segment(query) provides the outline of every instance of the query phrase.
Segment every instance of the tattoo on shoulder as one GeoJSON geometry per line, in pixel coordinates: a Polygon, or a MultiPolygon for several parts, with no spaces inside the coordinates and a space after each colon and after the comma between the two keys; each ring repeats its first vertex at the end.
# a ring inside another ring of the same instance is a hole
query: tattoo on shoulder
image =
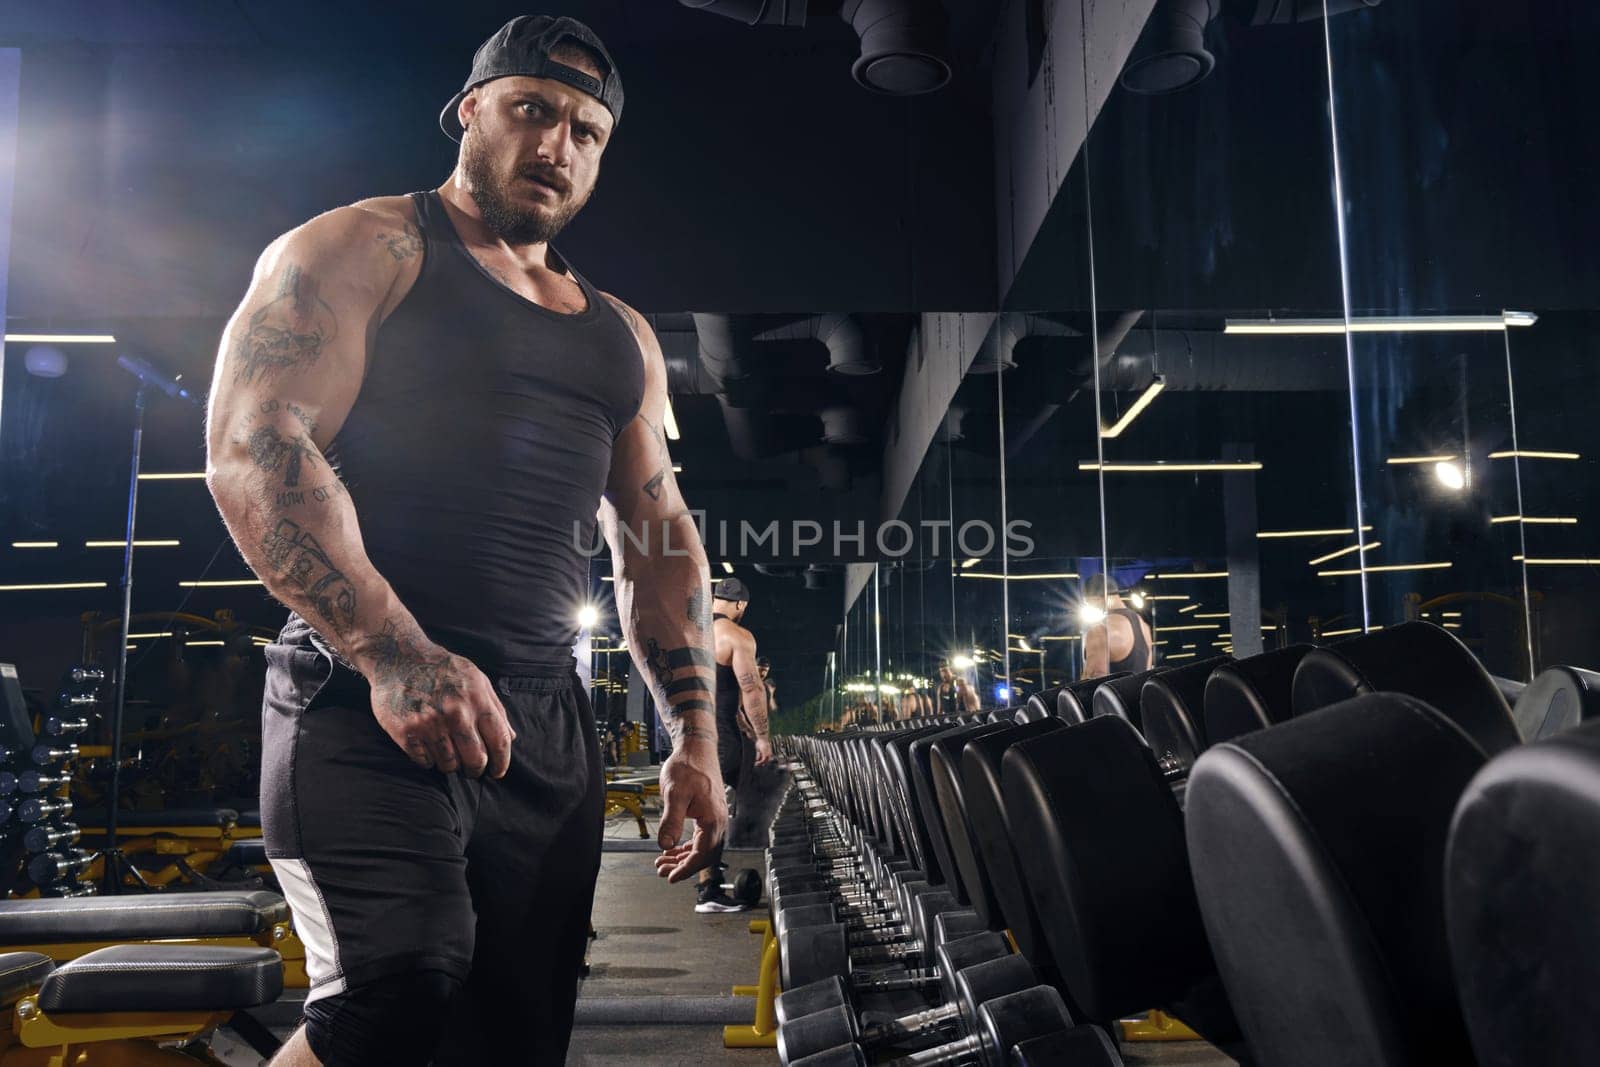
{"type": "Polygon", "coordinates": [[[424,246],[419,228],[409,221],[404,221],[401,233],[385,232],[377,235],[376,240],[384,244],[391,255],[398,262],[402,262],[419,254],[424,246]]]}
{"type": "Polygon", "coordinates": [[[641,330],[641,325],[637,316],[630,307],[615,297],[605,294],[606,299],[622,319],[636,339],[640,338],[641,330]]]}
{"type": "Polygon", "coordinates": [[[274,299],[251,315],[248,325],[233,346],[234,384],[270,383],[281,375],[309,368],[319,359],[326,345],[337,336],[336,316],[330,306],[319,297],[319,284],[294,264],[284,267],[274,299]]]}

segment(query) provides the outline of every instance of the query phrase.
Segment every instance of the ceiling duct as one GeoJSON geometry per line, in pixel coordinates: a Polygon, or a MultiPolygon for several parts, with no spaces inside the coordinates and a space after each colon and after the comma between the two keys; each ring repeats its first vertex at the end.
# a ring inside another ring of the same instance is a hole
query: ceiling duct
{"type": "Polygon", "coordinates": [[[1012,312],[999,315],[968,368],[968,374],[989,374],[1002,372],[1015,366],[1014,352],[1018,342],[1031,337],[1078,337],[1082,334],[1075,329],[1040,315],[1012,312]]]}
{"type": "MultiPolygon", "coordinates": [[[[1083,388],[1093,388],[1093,362],[1097,353],[1102,367],[1112,362],[1115,353],[1145,314],[1140,310],[1126,310],[1101,321],[1094,352],[1085,352],[1076,369],[1082,381],[1070,390],[1063,399],[1055,400],[1046,398],[1031,415],[1017,420],[1015,429],[1007,435],[1006,448],[1008,456],[1015,457],[1034,436],[1056,413],[1063,405],[1072,401],[1083,388]]],[[[1081,336],[1075,329],[1066,335],[1038,330],[1026,336],[1081,336]]]]}
{"type": "Polygon", "coordinates": [[[833,313],[811,316],[756,335],[754,341],[767,341],[818,340],[827,347],[829,354],[828,371],[844,376],[863,376],[879,373],[882,368],[876,357],[868,352],[865,336],[857,320],[852,315],[833,313]]]}
{"type": "Polygon", "coordinates": [[[963,438],[962,422],[966,412],[964,407],[951,403],[945,414],[935,435],[934,440],[940,443],[953,443],[960,442],[963,438]]]}
{"type": "Polygon", "coordinates": [[[751,25],[778,25],[792,27],[803,27],[806,23],[808,0],[679,0],[684,6],[724,16],[751,25]]]}
{"type": "Polygon", "coordinates": [[[864,415],[858,408],[842,405],[827,407],[820,414],[823,425],[822,439],[829,444],[838,445],[852,445],[863,444],[870,440],[870,436],[864,415]]]}
{"type": "Polygon", "coordinates": [[[1325,9],[1329,16],[1378,6],[1383,0],[1160,0],[1146,31],[1143,43],[1125,67],[1119,80],[1127,91],[1143,95],[1158,95],[1180,91],[1202,81],[1215,66],[1215,58],[1205,45],[1204,35],[1209,24],[1225,12],[1250,25],[1286,24],[1322,18],[1325,9]]]}
{"type": "Polygon", "coordinates": [[[940,0],[846,0],[839,13],[861,38],[861,54],[851,69],[857,83],[871,90],[897,96],[917,95],[941,89],[950,79],[948,14],[940,0]]]}

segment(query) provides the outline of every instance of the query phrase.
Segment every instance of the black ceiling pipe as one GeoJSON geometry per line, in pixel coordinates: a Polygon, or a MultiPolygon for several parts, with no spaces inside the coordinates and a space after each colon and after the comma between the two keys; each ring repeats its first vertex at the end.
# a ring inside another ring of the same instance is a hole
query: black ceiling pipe
{"type": "Polygon", "coordinates": [[[822,342],[829,351],[828,371],[845,376],[862,376],[879,373],[882,368],[876,357],[868,351],[865,335],[855,317],[847,314],[833,313],[810,316],[756,335],[755,341],[787,341],[811,339],[822,342]]]}
{"type": "MultiPolygon", "coordinates": [[[[1071,402],[1085,388],[1093,388],[1092,365],[1094,354],[1085,353],[1090,369],[1085,381],[1060,401],[1046,400],[1032,416],[1018,421],[1016,429],[1007,435],[1007,457],[1015,457],[1032,438],[1062,406],[1071,402]]],[[[1110,364],[1117,350],[1144,315],[1141,310],[1126,310],[1101,322],[1095,349],[1103,368],[1110,364]]],[[[1027,335],[1059,337],[1061,334],[1039,330],[1027,335]]],[[[1077,335],[1076,330],[1066,336],[1077,335]]]]}
{"type": "Polygon", "coordinates": [[[1015,365],[1014,351],[1019,342],[1029,337],[1080,337],[1080,331],[1038,314],[1009,312],[998,315],[968,369],[968,373],[983,374],[1003,372],[1015,365]]]}
{"type": "Polygon", "coordinates": [[[803,27],[806,21],[807,0],[679,0],[684,6],[728,17],[752,26],[757,24],[803,27]]]}
{"type": "Polygon", "coordinates": [[[950,79],[948,14],[940,0],[846,0],[839,14],[861,38],[861,54],[851,69],[857,83],[871,90],[897,96],[917,95],[941,89],[950,79]]]}

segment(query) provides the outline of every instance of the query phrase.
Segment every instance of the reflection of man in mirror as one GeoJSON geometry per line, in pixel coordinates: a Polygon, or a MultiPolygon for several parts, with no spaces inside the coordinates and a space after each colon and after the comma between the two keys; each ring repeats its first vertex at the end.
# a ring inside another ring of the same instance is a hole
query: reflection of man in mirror
{"type": "Polygon", "coordinates": [[[1145,671],[1153,666],[1153,637],[1149,625],[1142,616],[1123,601],[1118,583],[1109,575],[1095,574],[1085,582],[1083,603],[1089,624],[1083,637],[1084,663],[1082,678],[1087,679],[1102,677],[1112,673],[1145,671]]]}
{"type": "Polygon", "coordinates": [[[964,678],[956,674],[948,661],[939,666],[939,685],[937,689],[937,711],[940,715],[953,716],[977,711],[979,704],[977,694],[964,678]]]}

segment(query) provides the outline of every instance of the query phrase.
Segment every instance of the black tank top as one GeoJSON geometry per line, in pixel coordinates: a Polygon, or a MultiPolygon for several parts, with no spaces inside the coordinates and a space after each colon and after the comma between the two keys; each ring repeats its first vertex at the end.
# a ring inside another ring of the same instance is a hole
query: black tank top
{"type": "Polygon", "coordinates": [[[1110,661],[1109,668],[1111,673],[1128,672],[1143,672],[1151,667],[1150,647],[1146,639],[1141,616],[1134,610],[1127,608],[1112,609],[1108,614],[1125,617],[1132,628],[1134,642],[1127,656],[1120,660],[1110,661]]]}
{"type": "Polygon", "coordinates": [[[941,685],[938,690],[939,708],[939,715],[958,715],[961,709],[958,697],[958,690],[953,682],[946,685],[941,685]]]}
{"type": "MultiPolygon", "coordinates": [[[[726,729],[737,729],[742,717],[741,688],[735,673],[731,666],[718,663],[716,667],[715,700],[717,722],[719,733],[726,729]]],[[[712,620],[729,618],[725,615],[714,612],[712,620]]]]}
{"type": "Polygon", "coordinates": [[[588,305],[582,313],[562,314],[529,301],[494,279],[467,251],[435,192],[412,193],[425,256],[414,286],[378,330],[360,394],[329,450],[352,496],[367,554],[431,638],[491,673],[539,672],[571,665],[578,610],[588,598],[588,561],[578,547],[592,544],[600,498],[610,468],[614,439],[638,413],[645,382],[639,344],[615,308],[573,269],[588,305]]]}

